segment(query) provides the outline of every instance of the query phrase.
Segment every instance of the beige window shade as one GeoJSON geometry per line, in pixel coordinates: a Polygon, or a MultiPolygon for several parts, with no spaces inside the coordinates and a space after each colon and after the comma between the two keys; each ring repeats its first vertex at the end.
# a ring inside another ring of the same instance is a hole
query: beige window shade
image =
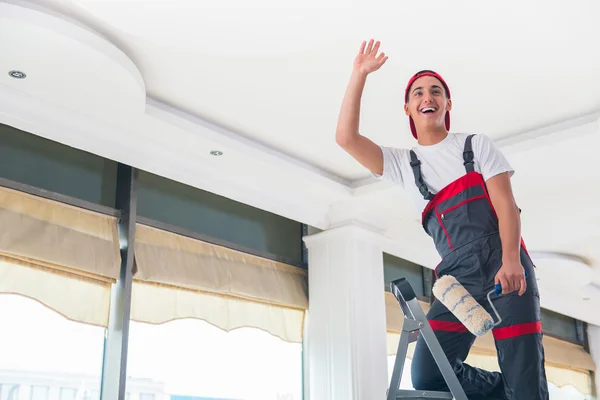
{"type": "Polygon", "coordinates": [[[141,322],[160,323],[179,318],[200,318],[225,330],[245,326],[250,326],[265,330],[286,340],[295,342],[301,341],[304,312],[308,306],[307,274],[305,270],[158,229],[139,224],[136,228],[135,257],[137,266],[132,307],[132,318],[141,322]]]}
{"type": "Polygon", "coordinates": [[[102,326],[107,326],[109,313],[111,284],[119,277],[120,259],[116,218],[96,213],[10,189],[0,187],[0,273],[0,293],[22,295],[36,300],[73,321],[102,326]]]}
{"type": "Polygon", "coordinates": [[[107,327],[108,321],[111,292],[111,284],[106,281],[93,279],[32,264],[11,258],[0,256],[0,294],[16,294],[31,298],[61,314],[68,319],[73,321],[107,327]]]}
{"type": "Polygon", "coordinates": [[[88,277],[113,281],[119,276],[120,258],[116,218],[81,209],[68,205],[9,189],[0,187],[0,254],[10,258],[22,260],[29,264],[37,264],[53,270],[58,270],[88,277]]]}
{"type": "Polygon", "coordinates": [[[263,330],[286,341],[297,343],[302,342],[302,337],[304,318],[304,310],[276,306],[266,303],[260,303],[227,296],[222,296],[203,292],[157,284],[135,281],[133,285],[131,319],[137,322],[160,324],[177,319],[192,318],[204,320],[226,331],[230,331],[242,327],[251,327],[263,330]]]}
{"type": "MultiPolygon", "coordinates": [[[[589,372],[597,369],[591,356],[581,346],[548,336],[544,336],[543,343],[545,354],[547,374],[548,380],[559,387],[570,385],[574,386],[583,394],[590,394],[591,380],[589,372]]],[[[493,335],[489,332],[486,336],[476,338],[466,362],[471,365],[489,370],[498,370],[497,355],[493,335]]],[[[396,298],[390,293],[386,291],[386,311],[388,355],[395,355],[397,350],[404,316],[396,298]]],[[[407,357],[411,359],[414,353],[415,342],[409,345],[407,357]]],[[[425,313],[429,310],[429,304],[419,301],[425,313]]]]}

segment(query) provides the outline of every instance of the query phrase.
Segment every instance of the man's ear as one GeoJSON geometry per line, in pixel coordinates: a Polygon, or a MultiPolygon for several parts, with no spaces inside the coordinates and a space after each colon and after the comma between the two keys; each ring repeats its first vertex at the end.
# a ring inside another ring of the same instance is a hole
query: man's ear
{"type": "Polygon", "coordinates": [[[406,116],[410,116],[410,111],[409,113],[408,105],[406,104],[404,104],[404,108],[406,116]]]}
{"type": "Polygon", "coordinates": [[[449,99],[447,101],[447,108],[446,106],[447,111],[451,111],[452,107],[452,101],[453,100],[449,99]]]}

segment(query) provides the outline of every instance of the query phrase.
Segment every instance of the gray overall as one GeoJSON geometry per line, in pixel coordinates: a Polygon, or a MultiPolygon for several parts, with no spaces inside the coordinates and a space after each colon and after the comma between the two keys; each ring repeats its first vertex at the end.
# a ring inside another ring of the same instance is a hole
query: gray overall
{"type": "MultiPolygon", "coordinates": [[[[499,399],[540,400],[549,398],[545,372],[539,297],[534,267],[523,241],[521,241],[521,262],[527,273],[527,291],[520,297],[517,291],[501,296],[492,296],[496,308],[502,318],[502,323],[493,330],[499,365],[502,373],[481,370],[464,363],[475,338],[437,298],[427,314],[427,318],[469,399],[499,399]]],[[[474,157],[472,149],[472,134],[466,140],[463,156],[466,174],[448,185],[435,195],[431,194],[422,178],[419,159],[411,150],[411,161],[416,183],[421,193],[429,202],[422,214],[422,225],[433,241],[443,261],[436,267],[436,275],[440,277],[447,274],[454,276],[465,288],[490,314],[494,315],[485,295],[495,287],[494,278],[502,264],[502,248],[497,217],[481,174],[474,170],[474,157]]],[[[417,342],[412,364],[412,381],[415,389],[444,391],[448,390],[444,380],[421,336],[417,342]]]]}

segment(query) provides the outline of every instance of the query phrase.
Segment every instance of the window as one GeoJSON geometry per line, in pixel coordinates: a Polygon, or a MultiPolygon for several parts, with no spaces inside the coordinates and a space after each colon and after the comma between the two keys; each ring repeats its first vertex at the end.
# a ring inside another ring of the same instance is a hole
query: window
{"type": "Polygon", "coordinates": [[[32,386],[31,391],[31,400],[48,400],[48,387],[44,386],[32,386]]]}
{"type": "MultiPolygon", "coordinates": [[[[411,359],[407,358],[405,360],[402,376],[400,382],[400,389],[407,390],[414,390],[412,383],[411,374],[411,359]]],[[[393,371],[396,360],[396,356],[391,354],[388,358],[388,387],[391,380],[393,371]]]]}
{"type": "Polygon", "coordinates": [[[0,384],[0,400],[18,400],[19,391],[19,387],[18,385],[10,384],[0,384]]]}
{"type": "Polygon", "coordinates": [[[100,400],[99,391],[92,391],[86,390],[83,395],[82,400],[100,400]]]}
{"type": "Polygon", "coordinates": [[[302,224],[224,197],[154,175],[140,170],[138,190],[138,216],[150,219],[182,228],[189,231],[209,236],[260,253],[266,252],[286,260],[293,265],[302,263],[302,224]]]}
{"type": "Polygon", "coordinates": [[[18,397],[9,398],[9,387],[3,384],[0,400],[49,400],[50,390],[54,393],[54,400],[83,400],[77,398],[77,389],[92,391],[98,391],[102,369],[104,338],[104,328],[73,322],[38,302],[24,296],[9,294],[0,294],[0,320],[2,324],[0,331],[0,382],[9,382],[16,378],[20,384],[18,397]]]}
{"type": "Polygon", "coordinates": [[[554,337],[574,343],[583,345],[583,338],[578,332],[578,321],[574,318],[551,311],[550,310],[542,309],[541,316],[544,334],[547,334],[554,337]]]}
{"type": "Polygon", "coordinates": [[[578,390],[571,386],[564,386],[560,388],[553,384],[554,383],[548,382],[549,394],[549,399],[574,400],[587,400],[591,398],[579,392],[578,390]]]}
{"type": "Polygon", "coordinates": [[[424,279],[424,272],[425,268],[417,264],[412,263],[406,260],[385,253],[383,254],[384,270],[384,277],[385,285],[389,285],[390,282],[404,277],[410,284],[416,295],[421,298],[425,298],[429,295],[425,291],[426,283],[424,279]]]}
{"type": "MultiPolygon", "coordinates": [[[[181,319],[158,325],[131,322],[128,353],[128,371],[127,392],[144,394],[152,391],[139,388],[142,382],[148,382],[147,386],[164,387],[164,391],[170,399],[185,398],[253,399],[270,400],[302,400],[302,344],[289,343],[261,330],[253,328],[242,328],[227,332],[205,322],[194,319],[181,319]],[[138,383],[133,383],[133,378],[138,378],[138,383]]],[[[140,400],[150,400],[153,398],[140,396],[140,400]]]]}
{"type": "Polygon", "coordinates": [[[60,391],[60,400],[76,400],[77,394],[77,390],[73,388],[61,388],[60,391]]]}
{"type": "Polygon", "coordinates": [[[111,207],[114,207],[114,203],[116,187],[117,163],[90,153],[73,148],[14,128],[6,125],[0,124],[0,177],[10,180],[111,207]]]}

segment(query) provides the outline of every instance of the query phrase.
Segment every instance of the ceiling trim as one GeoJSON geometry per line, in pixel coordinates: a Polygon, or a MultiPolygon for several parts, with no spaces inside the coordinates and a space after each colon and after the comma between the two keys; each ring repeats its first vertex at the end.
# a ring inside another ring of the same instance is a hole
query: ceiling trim
{"type": "Polygon", "coordinates": [[[206,160],[165,147],[162,143],[155,143],[145,140],[140,146],[139,134],[132,130],[117,124],[111,124],[93,117],[72,111],[47,101],[32,96],[7,86],[0,85],[0,122],[39,136],[165,177],[270,212],[323,229],[328,228],[328,216],[331,198],[327,190],[318,191],[310,196],[302,196],[303,186],[299,183],[297,192],[277,190],[277,181],[264,177],[264,186],[258,187],[251,182],[245,182],[243,178],[232,175],[223,174],[217,165],[206,160]]]}
{"type": "Polygon", "coordinates": [[[266,145],[250,139],[240,134],[224,128],[199,117],[192,115],[149,96],[147,96],[146,114],[156,118],[171,125],[196,134],[203,138],[214,142],[261,160],[261,161],[282,167],[314,181],[316,180],[342,195],[351,195],[350,181],[316,167],[266,145]]]}
{"type": "Polygon", "coordinates": [[[494,141],[497,146],[510,153],[516,153],[525,151],[535,147],[540,147],[551,144],[555,144],[565,140],[570,140],[577,137],[600,132],[600,110],[556,123],[529,130],[494,141]]]}

